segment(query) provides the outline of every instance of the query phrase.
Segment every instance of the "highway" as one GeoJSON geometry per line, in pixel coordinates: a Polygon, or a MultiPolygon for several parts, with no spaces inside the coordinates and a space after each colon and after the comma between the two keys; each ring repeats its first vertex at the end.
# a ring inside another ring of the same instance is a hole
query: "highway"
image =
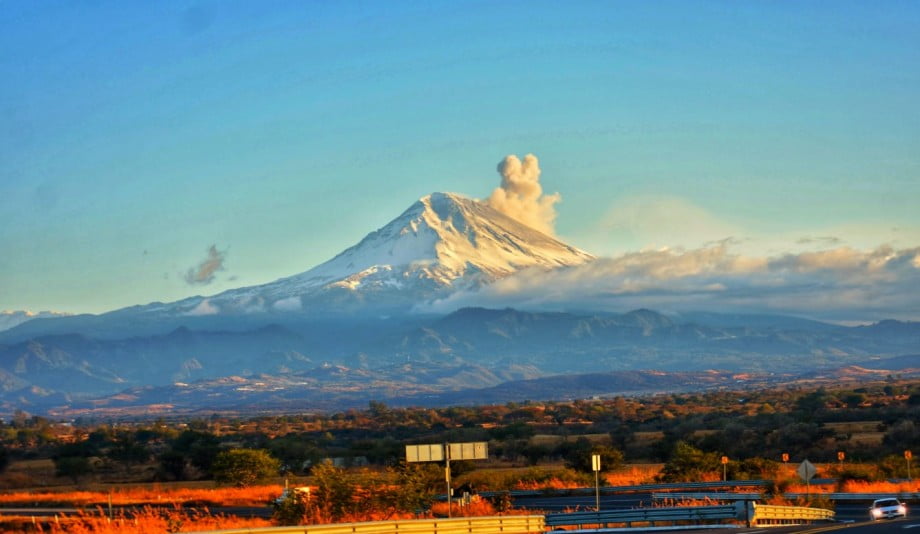
{"type": "MultiPolygon", "coordinates": [[[[859,503],[840,502],[835,506],[838,523],[808,525],[804,526],[746,528],[732,529],[731,532],[761,532],[775,534],[787,532],[804,532],[811,533],[839,531],[849,534],[897,532],[920,534],[920,516],[892,521],[872,522],[868,521],[868,503],[859,503]]],[[[562,496],[520,496],[515,498],[513,504],[515,508],[554,513],[593,510],[595,506],[595,499],[594,495],[562,496]]],[[[651,492],[639,492],[635,493],[601,494],[601,510],[627,509],[652,506],[653,502],[651,492]]],[[[37,516],[69,515],[75,513],[76,508],[0,508],[0,515],[37,516]]],[[[272,512],[270,506],[258,507],[217,507],[209,509],[214,513],[247,517],[270,517],[272,512]]],[[[129,515],[139,507],[115,507],[116,512],[121,511],[129,515]]],[[[710,529],[694,530],[694,532],[718,532],[724,534],[726,529],[710,529]]],[[[649,530],[634,527],[630,532],[641,532],[649,530]]]]}
{"type": "MultiPolygon", "coordinates": [[[[737,533],[750,533],[779,534],[783,533],[816,534],[830,532],[838,532],[842,534],[884,534],[891,533],[896,534],[901,533],[905,534],[920,533],[920,519],[909,517],[905,519],[878,522],[864,521],[853,523],[842,523],[820,524],[784,527],[769,527],[733,529],[728,532],[737,533]]],[[[691,531],[697,534],[726,534],[726,529],[705,529],[691,531]]],[[[629,532],[650,532],[650,530],[640,529],[633,529],[629,532]]]]}
{"type": "MultiPolygon", "coordinates": [[[[767,527],[734,529],[730,532],[759,532],[777,534],[786,532],[809,533],[840,531],[848,534],[900,532],[920,534],[920,517],[911,517],[901,520],[873,522],[868,521],[868,503],[838,502],[835,507],[837,523],[782,527],[767,527]]],[[[549,513],[557,513],[571,511],[593,510],[595,506],[595,496],[536,496],[532,497],[518,497],[514,501],[515,508],[524,509],[543,510],[549,513]]],[[[651,492],[601,495],[601,510],[624,509],[653,505],[651,492]]],[[[725,534],[726,529],[715,529],[693,530],[699,533],[708,532],[725,534]]],[[[631,532],[652,531],[646,529],[634,528],[631,532]]]]}

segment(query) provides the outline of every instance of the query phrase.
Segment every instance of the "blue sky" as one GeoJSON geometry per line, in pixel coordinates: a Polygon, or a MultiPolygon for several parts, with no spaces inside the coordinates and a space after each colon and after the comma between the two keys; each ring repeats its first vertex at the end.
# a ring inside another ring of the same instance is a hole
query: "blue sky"
{"type": "Polygon", "coordinates": [[[432,191],[453,191],[484,199],[498,183],[496,164],[508,154],[539,156],[544,191],[560,193],[556,235],[595,254],[612,258],[667,247],[692,251],[729,237],[737,254],[764,259],[845,247],[858,251],[913,249],[920,243],[920,4],[915,2],[117,2],[0,2],[0,309],[95,312],[271,281],[309,268],[333,256],[432,191]],[[208,285],[191,285],[186,274],[207,258],[212,244],[223,256],[223,267],[208,285]]]}

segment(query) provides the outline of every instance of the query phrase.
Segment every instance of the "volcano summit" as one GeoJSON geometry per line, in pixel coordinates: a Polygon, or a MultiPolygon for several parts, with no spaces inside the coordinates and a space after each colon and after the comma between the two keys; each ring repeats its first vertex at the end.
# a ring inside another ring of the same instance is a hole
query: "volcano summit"
{"type": "Polygon", "coordinates": [[[230,290],[211,297],[197,297],[177,302],[177,311],[194,315],[272,311],[309,311],[332,306],[337,309],[406,310],[419,303],[446,295],[454,291],[472,289],[528,268],[550,269],[577,265],[595,259],[592,255],[561,242],[494,209],[486,203],[451,193],[433,193],[418,200],[397,218],[328,261],[302,273],[266,284],[230,290]]]}

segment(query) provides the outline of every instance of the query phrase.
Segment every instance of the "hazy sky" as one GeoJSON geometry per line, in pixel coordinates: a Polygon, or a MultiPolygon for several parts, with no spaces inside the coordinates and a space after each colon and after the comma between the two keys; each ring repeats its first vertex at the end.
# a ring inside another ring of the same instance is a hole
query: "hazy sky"
{"type": "Polygon", "coordinates": [[[266,282],[313,268],[398,215],[417,198],[434,191],[453,191],[484,199],[500,181],[495,166],[508,154],[539,156],[544,191],[561,194],[555,231],[561,239],[611,260],[665,247],[693,250],[729,237],[736,253],[762,258],[848,247],[857,252],[920,246],[920,2],[902,2],[612,2],[501,2],[39,1],[0,1],[0,309],[96,312],[266,282]]]}

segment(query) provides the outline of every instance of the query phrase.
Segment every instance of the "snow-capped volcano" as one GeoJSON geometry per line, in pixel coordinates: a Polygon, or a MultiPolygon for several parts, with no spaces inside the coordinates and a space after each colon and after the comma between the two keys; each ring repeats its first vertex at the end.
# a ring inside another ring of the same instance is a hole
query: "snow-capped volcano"
{"type": "Polygon", "coordinates": [[[581,264],[594,258],[590,254],[570,246],[501,213],[482,202],[451,193],[434,193],[418,200],[397,218],[330,260],[306,272],[263,285],[231,290],[206,299],[198,298],[181,301],[194,313],[208,314],[224,311],[297,310],[318,298],[320,302],[351,300],[365,304],[375,303],[386,305],[388,300],[414,302],[459,289],[466,289],[490,282],[529,267],[554,268],[581,264]]]}

